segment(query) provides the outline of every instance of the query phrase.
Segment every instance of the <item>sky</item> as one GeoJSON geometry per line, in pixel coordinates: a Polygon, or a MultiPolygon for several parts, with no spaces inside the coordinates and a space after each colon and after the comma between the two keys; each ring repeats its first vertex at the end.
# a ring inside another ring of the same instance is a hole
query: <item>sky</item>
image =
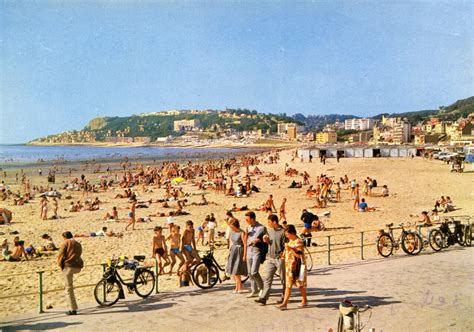
{"type": "Polygon", "coordinates": [[[100,116],[119,116],[174,109],[208,109],[245,108],[265,113],[344,114],[367,116],[375,114],[437,109],[474,94],[474,1],[387,1],[170,1],[12,1],[0,0],[0,144],[25,142],[38,137],[84,127],[91,119],[100,116]]]}

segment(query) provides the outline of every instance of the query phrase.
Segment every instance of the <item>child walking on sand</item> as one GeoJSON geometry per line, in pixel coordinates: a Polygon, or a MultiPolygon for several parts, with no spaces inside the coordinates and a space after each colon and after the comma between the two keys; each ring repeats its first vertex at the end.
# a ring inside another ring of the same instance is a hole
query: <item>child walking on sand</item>
{"type": "Polygon", "coordinates": [[[133,231],[135,226],[136,221],[135,212],[137,201],[135,198],[134,200],[132,200],[130,211],[128,217],[129,215],[129,222],[125,228],[125,230],[128,230],[128,227],[131,226],[133,231]]]}
{"type": "Polygon", "coordinates": [[[174,266],[175,266],[176,262],[176,257],[178,257],[180,261],[180,263],[178,267],[178,272],[185,263],[185,260],[183,255],[180,250],[181,235],[179,231],[180,231],[180,226],[176,225],[174,226],[173,226],[171,230],[171,234],[165,240],[170,242],[170,250],[171,264],[170,268],[169,275],[172,275],[174,266]]]}

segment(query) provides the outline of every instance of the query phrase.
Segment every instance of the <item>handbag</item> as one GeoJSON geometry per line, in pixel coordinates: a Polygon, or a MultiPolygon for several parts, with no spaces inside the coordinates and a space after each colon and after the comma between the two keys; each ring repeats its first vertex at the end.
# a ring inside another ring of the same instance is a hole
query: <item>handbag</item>
{"type": "Polygon", "coordinates": [[[306,265],[302,264],[301,264],[299,273],[298,280],[303,281],[305,280],[306,270],[306,265]]]}

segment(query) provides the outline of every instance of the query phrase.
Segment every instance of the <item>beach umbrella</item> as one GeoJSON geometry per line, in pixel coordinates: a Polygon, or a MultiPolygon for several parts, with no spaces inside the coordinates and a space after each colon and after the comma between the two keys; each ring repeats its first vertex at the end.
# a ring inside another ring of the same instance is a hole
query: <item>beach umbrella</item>
{"type": "Polygon", "coordinates": [[[172,181],[176,183],[180,183],[185,181],[186,180],[182,177],[177,177],[172,180],[172,181]]]}

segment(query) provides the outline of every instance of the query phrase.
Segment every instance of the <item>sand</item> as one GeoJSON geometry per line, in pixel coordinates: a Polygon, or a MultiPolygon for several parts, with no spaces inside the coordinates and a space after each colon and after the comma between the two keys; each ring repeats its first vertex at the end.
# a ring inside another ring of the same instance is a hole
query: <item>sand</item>
{"type": "MultiPolygon", "coordinates": [[[[287,189],[293,179],[300,181],[302,177],[287,177],[283,175],[285,161],[300,171],[309,171],[311,184],[319,173],[323,173],[338,178],[346,174],[360,182],[368,176],[377,179],[379,187],[373,191],[380,194],[382,184],[387,184],[390,190],[391,198],[367,197],[369,206],[376,206],[377,212],[361,213],[353,211],[348,190],[342,190],[342,203],[331,203],[326,209],[312,211],[318,214],[329,210],[332,216],[322,221],[332,230],[319,233],[317,241],[320,246],[312,251],[326,251],[327,236],[331,234],[331,248],[336,249],[360,244],[360,231],[377,229],[389,222],[412,222],[420,219],[409,216],[431,208],[440,195],[451,196],[458,210],[443,215],[474,215],[473,195],[474,181],[472,166],[464,174],[450,173],[447,165],[438,161],[403,158],[341,159],[340,164],[334,159],[328,159],[325,166],[315,160],[311,163],[290,160],[290,150],[281,154],[280,163],[271,165],[258,165],[261,170],[280,175],[280,180],[271,183],[266,177],[257,177],[252,181],[262,190],[248,198],[231,198],[207,190],[207,200],[214,201],[219,205],[185,207],[192,215],[177,217],[178,224],[183,225],[189,218],[199,225],[210,212],[214,212],[221,226],[227,209],[235,202],[238,206],[247,205],[253,209],[272,193],[278,209],[283,197],[288,198],[287,209],[288,223],[294,223],[301,229],[300,213],[302,209],[315,203],[305,195],[306,189],[287,189]]],[[[10,206],[11,202],[0,202],[0,206],[10,208],[14,214],[14,223],[9,227],[0,225],[0,229],[11,242],[14,236],[7,233],[17,229],[22,239],[35,245],[41,245],[40,234],[49,233],[58,245],[61,240],[60,234],[67,229],[73,232],[98,231],[104,225],[115,231],[123,231],[126,223],[104,222],[101,217],[115,206],[119,206],[119,217],[125,218],[128,205],[126,200],[113,200],[116,194],[124,191],[115,187],[106,193],[94,194],[107,203],[101,205],[100,210],[75,213],[66,212],[69,201],[60,200],[60,214],[64,219],[39,221],[39,199],[24,206],[10,206]]],[[[114,238],[80,238],[84,252],[83,257],[87,267],[75,279],[75,285],[93,284],[100,280],[102,267],[95,265],[103,262],[110,256],[143,254],[150,256],[154,225],[165,225],[165,218],[152,218],[153,222],[137,225],[135,231],[127,231],[122,239],[114,238]]],[[[61,289],[62,281],[54,255],[30,261],[16,262],[0,262],[0,298],[16,294],[37,292],[38,276],[35,271],[48,270],[43,276],[46,289],[61,289]],[[24,275],[14,276],[14,274],[33,273],[24,275]]],[[[0,311],[0,317],[26,312],[37,308],[37,296],[25,296],[20,298],[3,299],[0,311]]],[[[355,249],[332,251],[331,262],[338,263],[358,260],[361,250],[355,249]]],[[[66,306],[63,291],[45,294],[45,305],[51,305],[55,308],[66,306]]],[[[79,304],[93,302],[92,286],[76,290],[76,294],[79,304]]],[[[177,276],[161,276],[160,281],[160,291],[177,289],[177,276]]],[[[162,197],[165,189],[153,189],[154,193],[142,193],[141,188],[135,188],[139,200],[157,199],[162,197]]],[[[326,268],[327,253],[313,254],[316,272],[326,268]]],[[[169,211],[154,203],[147,209],[137,209],[138,218],[152,213],[169,211]]],[[[184,191],[192,194],[189,198],[190,202],[198,202],[199,196],[196,187],[183,182],[184,191]]],[[[375,243],[376,232],[365,232],[364,243],[375,243]]],[[[375,246],[365,247],[365,258],[376,257],[375,246]]],[[[224,264],[227,250],[221,249],[216,252],[217,259],[224,264]]],[[[56,187],[73,178],[57,174],[56,187]]],[[[46,175],[40,178],[36,175],[31,178],[34,184],[46,184],[46,175]]],[[[5,182],[15,188],[14,174],[10,174],[5,182]]],[[[81,200],[82,192],[72,192],[73,200],[81,200]]],[[[87,178],[98,181],[99,174],[86,174],[87,178]]],[[[257,220],[264,221],[265,213],[257,211],[257,220]]],[[[243,211],[235,214],[243,222],[243,211]]],[[[387,288],[393,287],[388,281],[387,288]]],[[[80,176],[77,172],[73,177],[80,176]]]]}

